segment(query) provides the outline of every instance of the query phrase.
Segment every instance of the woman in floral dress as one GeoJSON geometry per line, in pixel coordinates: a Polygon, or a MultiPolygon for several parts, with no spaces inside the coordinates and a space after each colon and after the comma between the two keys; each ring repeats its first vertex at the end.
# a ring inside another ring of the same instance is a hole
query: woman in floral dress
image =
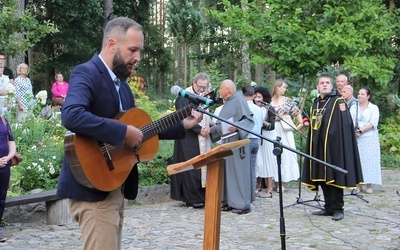
{"type": "MultiPolygon", "coordinates": [[[[276,113],[276,117],[275,130],[277,134],[281,139],[282,144],[291,148],[296,149],[294,137],[293,130],[300,130],[302,127],[302,116],[300,111],[294,102],[289,98],[285,96],[287,85],[281,78],[275,81],[271,94],[272,96],[271,102],[271,106],[275,109],[276,113]],[[297,126],[282,124],[286,121],[280,121],[284,116],[289,117],[290,121],[294,116],[300,124],[297,126]],[[285,130],[284,127],[288,127],[285,130]]],[[[287,182],[298,179],[300,175],[299,167],[296,154],[288,150],[283,149],[281,157],[281,178],[282,182],[287,182]]],[[[278,176],[274,176],[275,183],[275,187],[277,187],[278,176]]]]}

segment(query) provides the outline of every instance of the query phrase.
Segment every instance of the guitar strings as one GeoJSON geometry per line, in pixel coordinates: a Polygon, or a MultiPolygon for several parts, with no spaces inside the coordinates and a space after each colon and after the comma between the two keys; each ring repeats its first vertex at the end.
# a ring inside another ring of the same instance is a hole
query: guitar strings
{"type": "MultiPolygon", "coordinates": [[[[189,105],[182,109],[174,113],[172,113],[164,117],[159,120],[149,124],[141,128],[143,135],[143,141],[144,141],[152,137],[156,134],[179,122],[180,121],[191,115],[191,110],[193,107],[193,105],[189,105]]],[[[121,149],[120,148],[113,145],[104,143],[101,147],[100,145],[100,150],[105,157],[109,158],[108,156],[115,152],[116,152],[121,149]]]]}

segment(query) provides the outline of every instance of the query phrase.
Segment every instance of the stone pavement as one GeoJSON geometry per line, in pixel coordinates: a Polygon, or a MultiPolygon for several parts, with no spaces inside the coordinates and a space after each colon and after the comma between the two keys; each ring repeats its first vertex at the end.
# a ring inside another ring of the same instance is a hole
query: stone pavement
{"type": "MultiPolygon", "coordinates": [[[[221,222],[220,249],[280,249],[283,242],[288,249],[400,249],[400,197],[397,193],[400,188],[400,170],[391,170],[383,169],[384,186],[374,188],[374,193],[369,195],[363,194],[368,203],[353,195],[347,196],[345,200],[345,219],[341,221],[332,221],[330,217],[321,217],[310,215],[315,208],[308,205],[319,206],[316,201],[303,204],[296,203],[299,192],[297,183],[291,183],[283,194],[283,202],[285,206],[296,204],[283,209],[283,214],[286,237],[280,237],[280,216],[279,197],[277,193],[273,193],[273,198],[258,198],[252,205],[252,213],[239,215],[228,212],[222,212],[221,222]]],[[[204,210],[184,207],[181,202],[171,201],[168,197],[168,185],[154,187],[155,189],[146,193],[142,191],[136,202],[126,207],[122,245],[122,249],[202,249],[204,210]],[[156,198],[153,193],[163,197],[156,198]]],[[[81,249],[80,233],[76,223],[64,226],[47,226],[43,219],[32,223],[12,223],[1,230],[9,239],[6,243],[0,243],[0,249],[81,249]]],[[[301,196],[303,200],[313,199],[316,194],[302,187],[301,196]]]]}

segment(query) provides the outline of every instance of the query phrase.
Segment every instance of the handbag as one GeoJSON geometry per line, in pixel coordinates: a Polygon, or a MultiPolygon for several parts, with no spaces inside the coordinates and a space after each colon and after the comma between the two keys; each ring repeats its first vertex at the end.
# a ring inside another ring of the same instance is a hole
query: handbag
{"type": "MultiPolygon", "coordinates": [[[[16,165],[22,161],[22,158],[16,150],[15,154],[11,160],[11,166],[15,166],[16,165]]],[[[7,128],[7,124],[4,117],[2,115],[1,118],[6,128],[7,128]]]]}
{"type": "Polygon", "coordinates": [[[17,151],[16,152],[12,159],[11,160],[11,166],[15,166],[16,165],[22,161],[22,158],[17,151]]]}
{"type": "Polygon", "coordinates": [[[296,127],[296,126],[293,121],[290,115],[283,115],[281,116],[281,120],[280,122],[282,126],[285,131],[292,131],[297,128],[296,127]]]}

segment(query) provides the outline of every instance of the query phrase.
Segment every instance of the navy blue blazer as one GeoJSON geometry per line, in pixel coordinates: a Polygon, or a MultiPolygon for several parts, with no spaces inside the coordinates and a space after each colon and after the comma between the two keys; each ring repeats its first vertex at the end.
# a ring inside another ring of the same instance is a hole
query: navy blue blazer
{"type": "MultiPolygon", "coordinates": [[[[69,130],[75,133],[95,138],[99,141],[117,146],[121,146],[123,142],[127,127],[126,125],[107,118],[114,118],[119,112],[119,98],[113,81],[106,67],[98,55],[94,55],[91,60],[74,68],[69,79],[69,90],[62,109],[62,124],[69,130]]],[[[107,196],[109,192],[105,192],[85,187],[77,182],[71,171],[65,156],[58,183],[57,196],[61,197],[87,201],[97,201],[104,200],[107,196]]],[[[138,173],[137,166],[134,166],[132,170],[124,184],[124,194],[126,199],[135,199],[137,195],[138,185],[138,173]]],[[[123,109],[126,110],[135,107],[134,97],[131,90],[126,82],[121,82],[120,89],[120,93],[123,109]]],[[[159,134],[159,139],[179,139],[184,138],[185,132],[182,124],[178,123],[159,134]]]]}

